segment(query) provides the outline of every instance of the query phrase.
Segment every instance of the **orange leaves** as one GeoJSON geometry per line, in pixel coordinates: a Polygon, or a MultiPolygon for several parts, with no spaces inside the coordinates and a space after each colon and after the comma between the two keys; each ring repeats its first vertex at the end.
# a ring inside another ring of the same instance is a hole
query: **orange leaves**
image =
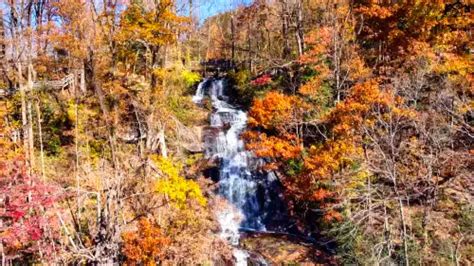
{"type": "Polygon", "coordinates": [[[163,235],[160,228],[151,222],[146,218],[142,218],[139,222],[137,232],[127,232],[122,235],[124,242],[122,251],[126,258],[128,263],[133,265],[142,263],[145,265],[154,265],[164,256],[164,250],[169,244],[170,240],[163,235]]]}
{"type": "Polygon", "coordinates": [[[312,198],[317,201],[322,201],[332,196],[333,193],[332,193],[325,189],[321,188],[319,189],[318,189],[313,193],[312,198]]]}
{"type": "Polygon", "coordinates": [[[90,19],[92,15],[88,9],[85,1],[69,0],[62,1],[52,1],[52,5],[55,11],[56,18],[59,22],[50,24],[52,34],[49,37],[49,41],[51,41],[55,49],[59,51],[63,49],[73,58],[81,60],[87,57],[87,46],[95,44],[96,40],[93,31],[87,31],[86,28],[91,27],[92,23],[90,19]]]}
{"type": "Polygon", "coordinates": [[[322,95],[321,90],[324,83],[327,79],[328,77],[331,73],[330,69],[325,65],[318,65],[313,67],[314,69],[317,73],[317,75],[307,82],[300,87],[299,92],[304,95],[309,96],[316,97],[322,95]]]}
{"type": "Polygon", "coordinates": [[[353,87],[349,97],[337,105],[333,111],[327,115],[326,119],[332,126],[334,135],[351,135],[361,124],[364,120],[363,119],[368,112],[374,108],[386,106],[389,102],[389,97],[381,92],[376,80],[369,80],[369,81],[356,85],[353,87]]]}
{"type": "Polygon", "coordinates": [[[306,65],[310,65],[313,70],[317,74],[312,79],[302,86],[300,88],[299,92],[304,95],[311,96],[317,96],[324,82],[328,80],[332,72],[327,63],[329,56],[331,43],[332,29],[328,27],[322,27],[310,33],[306,41],[310,49],[299,58],[300,63],[306,65]]]}
{"type": "Polygon", "coordinates": [[[350,54],[351,52],[351,56],[350,60],[344,61],[342,62],[341,67],[341,68],[346,70],[349,78],[350,80],[357,81],[365,79],[369,77],[371,72],[369,68],[367,68],[365,63],[362,58],[362,57],[359,56],[355,47],[351,47],[349,51],[350,54]]]}
{"type": "Polygon", "coordinates": [[[349,84],[367,78],[371,71],[366,67],[364,62],[358,54],[358,46],[352,41],[355,35],[353,25],[349,23],[344,18],[348,11],[342,7],[336,11],[336,25],[324,26],[312,31],[308,36],[307,44],[309,48],[300,58],[299,62],[307,67],[310,71],[311,78],[299,88],[299,92],[304,95],[309,97],[313,100],[317,100],[319,105],[327,105],[325,100],[321,101],[321,96],[328,96],[327,88],[331,86],[333,90],[328,94],[337,94],[339,100],[339,95],[346,90],[349,84]]]}
{"type": "Polygon", "coordinates": [[[330,140],[320,147],[310,149],[309,156],[305,158],[305,167],[310,171],[314,181],[329,179],[333,173],[340,169],[344,162],[348,161],[350,156],[356,152],[355,139],[351,136],[346,136],[338,140],[330,140]]]}
{"type": "Polygon", "coordinates": [[[268,136],[264,133],[259,134],[258,132],[254,131],[249,131],[244,134],[245,139],[248,141],[247,148],[253,151],[259,157],[263,157],[270,158],[287,160],[296,158],[300,155],[302,150],[295,137],[291,135],[278,137],[274,136],[268,136]]]}
{"type": "Polygon", "coordinates": [[[318,146],[314,146],[309,149],[308,156],[304,158],[304,164],[311,177],[311,183],[316,183],[330,179],[333,175],[347,166],[362,153],[360,145],[362,138],[362,126],[367,125],[371,126],[374,122],[374,116],[384,117],[385,113],[401,117],[413,117],[412,113],[402,108],[397,107],[399,104],[396,97],[387,92],[381,91],[376,80],[369,80],[353,87],[348,97],[333,108],[330,113],[323,118],[325,123],[329,126],[329,130],[330,134],[329,138],[318,146]]]}
{"type": "Polygon", "coordinates": [[[314,64],[319,63],[326,58],[324,58],[328,54],[331,43],[331,37],[333,33],[331,27],[321,27],[313,31],[307,36],[306,41],[307,44],[310,48],[305,54],[301,56],[299,60],[301,64],[314,64]]]}
{"type": "Polygon", "coordinates": [[[469,3],[460,1],[456,2],[449,0],[432,1],[425,0],[421,1],[399,1],[395,4],[388,1],[355,1],[355,14],[364,18],[360,23],[361,31],[358,37],[360,41],[367,50],[367,55],[372,58],[385,56],[386,62],[391,64],[402,62],[410,56],[417,53],[416,49],[411,48],[413,42],[425,42],[438,53],[445,52],[464,54],[472,41],[469,33],[474,24],[474,19],[468,14],[470,9],[469,3]]]}
{"type": "Polygon", "coordinates": [[[290,118],[291,114],[292,104],[292,100],[288,97],[281,93],[272,91],[267,94],[263,99],[259,99],[255,100],[249,114],[250,114],[249,125],[252,126],[259,126],[268,129],[280,124],[290,118]]]}
{"type": "Polygon", "coordinates": [[[334,210],[328,210],[324,215],[323,219],[327,222],[342,221],[343,218],[341,214],[338,212],[334,210]]]}
{"type": "Polygon", "coordinates": [[[249,121],[249,125],[253,127],[261,127],[265,129],[277,129],[281,131],[285,131],[284,128],[290,127],[302,119],[304,110],[308,106],[295,96],[288,96],[282,93],[274,91],[271,91],[266,94],[263,99],[259,99],[255,100],[249,113],[250,116],[249,121]]]}
{"type": "Polygon", "coordinates": [[[279,168],[289,161],[300,158],[303,151],[302,136],[298,134],[301,130],[301,125],[303,121],[305,113],[311,107],[296,96],[289,96],[279,92],[273,91],[268,93],[261,99],[255,100],[249,114],[249,126],[267,131],[267,133],[260,132],[252,130],[245,132],[243,136],[247,142],[247,148],[255,153],[256,156],[263,158],[269,158],[273,161],[265,166],[265,170],[275,170],[279,168]]]}
{"type": "Polygon", "coordinates": [[[382,19],[388,18],[389,17],[393,15],[393,9],[394,8],[381,6],[373,1],[372,2],[369,8],[366,6],[358,8],[357,11],[361,14],[363,14],[368,17],[376,17],[382,19]]]}

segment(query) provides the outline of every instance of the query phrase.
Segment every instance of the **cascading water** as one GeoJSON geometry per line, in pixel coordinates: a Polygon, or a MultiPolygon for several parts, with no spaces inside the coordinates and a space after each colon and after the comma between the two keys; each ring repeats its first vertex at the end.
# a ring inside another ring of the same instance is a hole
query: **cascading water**
{"type": "MultiPolygon", "coordinates": [[[[228,96],[225,95],[225,80],[221,79],[214,80],[210,79],[205,79],[198,87],[196,94],[193,98],[194,102],[201,103],[207,93],[210,97],[212,104],[214,110],[210,117],[210,127],[213,134],[208,134],[205,138],[206,152],[206,158],[216,159],[220,162],[219,171],[219,194],[226,198],[229,202],[233,205],[218,212],[217,217],[221,227],[221,236],[229,241],[232,245],[237,246],[239,243],[240,236],[239,232],[240,228],[245,228],[260,231],[264,231],[262,205],[259,201],[258,196],[258,181],[251,173],[249,165],[253,160],[252,154],[245,150],[243,141],[240,139],[240,135],[246,126],[247,120],[247,114],[230,104],[228,96]]],[[[247,265],[247,260],[249,255],[245,251],[235,248],[234,255],[237,265],[247,265]]]]}

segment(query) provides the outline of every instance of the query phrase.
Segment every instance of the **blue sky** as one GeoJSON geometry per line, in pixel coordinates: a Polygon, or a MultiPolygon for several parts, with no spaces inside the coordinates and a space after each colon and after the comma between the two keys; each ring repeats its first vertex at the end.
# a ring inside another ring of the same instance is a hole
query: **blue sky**
{"type": "Polygon", "coordinates": [[[201,22],[207,18],[214,15],[230,10],[244,4],[246,5],[252,2],[252,0],[200,0],[196,1],[198,6],[197,9],[197,15],[201,18],[201,22]]]}
{"type": "MultiPolygon", "coordinates": [[[[238,7],[238,6],[250,4],[253,0],[192,0],[195,8],[195,15],[199,16],[201,23],[207,18],[214,15],[231,10],[238,7]]],[[[3,16],[6,16],[6,5],[4,1],[0,0],[0,7],[4,12],[3,16]]],[[[179,2],[184,3],[189,3],[188,0],[179,0],[179,2]]],[[[186,15],[189,11],[185,11],[186,15]]]]}

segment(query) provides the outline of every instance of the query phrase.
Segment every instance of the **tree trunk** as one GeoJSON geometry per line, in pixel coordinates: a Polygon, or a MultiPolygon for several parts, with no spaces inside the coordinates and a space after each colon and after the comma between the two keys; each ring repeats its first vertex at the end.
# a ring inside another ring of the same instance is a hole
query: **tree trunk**
{"type": "Polygon", "coordinates": [[[117,161],[115,149],[116,147],[115,135],[114,130],[112,125],[108,122],[109,112],[105,104],[105,100],[104,93],[102,89],[99,84],[97,84],[95,69],[94,52],[89,46],[88,50],[89,50],[88,58],[85,63],[86,79],[89,83],[92,89],[95,93],[98,99],[100,109],[104,117],[105,122],[108,130],[108,139],[114,171],[117,172],[118,163],[117,161]]]}
{"type": "Polygon", "coordinates": [[[86,89],[85,72],[84,65],[82,65],[80,72],[80,90],[82,93],[86,93],[86,89]]]}
{"type": "Polygon", "coordinates": [[[22,83],[23,78],[22,77],[22,67],[20,59],[18,59],[17,70],[18,68],[18,84],[20,93],[21,103],[21,110],[22,124],[23,142],[23,146],[25,154],[25,158],[26,158],[29,163],[30,161],[29,154],[29,132],[27,129],[28,124],[27,123],[27,113],[26,94],[25,89],[22,83]]]}
{"type": "Polygon", "coordinates": [[[41,111],[39,103],[39,100],[37,100],[35,105],[36,109],[37,120],[38,130],[38,136],[40,144],[40,151],[41,169],[41,173],[43,181],[46,179],[45,170],[44,156],[43,137],[42,132],[42,128],[41,111]]]}
{"type": "Polygon", "coordinates": [[[291,52],[289,40],[289,21],[288,4],[286,0],[280,0],[281,6],[282,27],[282,37],[284,44],[282,58],[284,59],[288,59],[291,52]]]}
{"type": "Polygon", "coordinates": [[[333,56],[334,72],[336,95],[336,102],[340,102],[341,100],[341,96],[340,67],[340,50],[339,35],[338,28],[339,30],[339,25],[338,20],[336,16],[337,8],[337,3],[335,3],[333,9],[333,30],[333,56]]]}
{"type": "MultiPolygon", "coordinates": [[[[0,22],[0,40],[2,40],[2,42],[0,42],[0,61],[4,59],[5,58],[6,46],[3,40],[5,40],[5,29],[3,19],[1,19],[0,22]]],[[[3,12],[1,8],[0,11],[0,18],[3,18],[3,12]]],[[[3,68],[6,68],[6,66],[4,63],[3,68]]],[[[2,70],[5,71],[5,70],[6,69],[2,70]]]]}
{"type": "Polygon", "coordinates": [[[159,55],[158,53],[160,49],[158,46],[152,46],[150,50],[151,50],[151,54],[152,58],[151,62],[151,66],[149,66],[149,70],[151,74],[151,83],[150,83],[152,88],[156,87],[157,83],[157,77],[155,73],[154,74],[154,70],[159,64],[159,55]]]}
{"type": "Polygon", "coordinates": [[[303,11],[302,0],[297,0],[296,11],[297,20],[296,23],[296,30],[295,35],[296,33],[296,39],[298,47],[298,53],[300,57],[304,52],[305,49],[304,36],[303,13],[303,11]]]}
{"type": "Polygon", "coordinates": [[[251,35],[251,31],[250,20],[248,24],[248,28],[247,39],[248,59],[248,64],[249,70],[252,74],[252,56],[251,35]]]}
{"type": "Polygon", "coordinates": [[[231,15],[231,56],[232,62],[235,62],[235,24],[234,20],[235,18],[233,12],[231,15]]]}
{"type": "MultiPolygon", "coordinates": [[[[30,160],[30,164],[32,169],[34,170],[35,166],[34,145],[34,138],[33,125],[32,104],[31,100],[27,100],[28,122],[28,149],[30,160]]],[[[28,68],[28,72],[27,77],[28,75],[27,88],[29,93],[32,93],[33,89],[33,77],[32,79],[33,74],[32,71],[33,71],[31,63],[29,61],[28,68]]]]}
{"type": "Polygon", "coordinates": [[[403,202],[402,197],[398,188],[398,175],[396,171],[394,158],[394,154],[393,150],[391,155],[392,159],[391,166],[390,168],[391,176],[393,184],[393,189],[398,202],[399,212],[401,223],[402,238],[403,244],[404,252],[405,266],[409,266],[408,244],[407,233],[406,221],[405,214],[403,208],[403,202]]]}
{"type": "Polygon", "coordinates": [[[168,156],[167,148],[166,144],[165,133],[165,128],[163,125],[160,129],[159,134],[159,141],[161,156],[165,158],[169,157],[168,156]]]}

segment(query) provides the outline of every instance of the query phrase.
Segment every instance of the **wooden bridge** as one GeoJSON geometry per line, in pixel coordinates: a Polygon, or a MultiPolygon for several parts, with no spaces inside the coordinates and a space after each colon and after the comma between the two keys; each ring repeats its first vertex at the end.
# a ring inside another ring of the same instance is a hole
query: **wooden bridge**
{"type": "Polygon", "coordinates": [[[234,61],[229,59],[210,59],[212,60],[205,61],[201,61],[200,64],[201,71],[205,72],[203,73],[213,72],[218,74],[222,72],[228,71],[233,69],[237,66],[236,65],[234,61]]]}
{"type": "MultiPolygon", "coordinates": [[[[61,90],[73,84],[75,80],[75,78],[74,74],[70,74],[59,80],[47,81],[40,81],[34,82],[32,86],[25,86],[25,91],[37,90],[46,89],[57,90],[61,90]]],[[[9,89],[0,89],[0,98],[8,97],[14,95],[20,89],[16,88],[11,88],[9,89]]]]}

